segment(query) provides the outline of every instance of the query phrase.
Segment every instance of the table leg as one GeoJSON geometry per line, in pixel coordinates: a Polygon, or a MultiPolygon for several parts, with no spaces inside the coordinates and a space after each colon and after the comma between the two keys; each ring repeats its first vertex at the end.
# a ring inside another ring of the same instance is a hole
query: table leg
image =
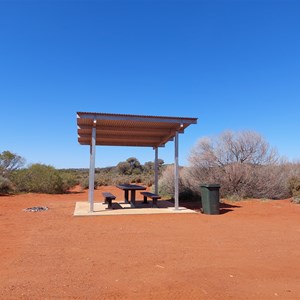
{"type": "Polygon", "coordinates": [[[125,192],[125,203],[127,203],[128,205],[129,201],[128,197],[129,191],[128,190],[123,191],[125,192]]]}
{"type": "Polygon", "coordinates": [[[144,199],[143,203],[146,204],[148,203],[147,198],[147,196],[144,196],[143,200],[144,199]]]}
{"type": "Polygon", "coordinates": [[[135,199],[136,191],[135,190],[131,190],[131,207],[135,207],[136,203],[135,204],[135,199]]]}

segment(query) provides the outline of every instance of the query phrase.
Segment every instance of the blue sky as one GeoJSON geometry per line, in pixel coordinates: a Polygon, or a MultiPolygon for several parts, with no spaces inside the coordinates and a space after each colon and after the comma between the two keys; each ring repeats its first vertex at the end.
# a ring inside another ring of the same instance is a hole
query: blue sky
{"type": "MultiPolygon", "coordinates": [[[[300,1],[225,1],[161,1],[157,0],[121,1],[26,1],[0,0],[0,151],[9,150],[25,157],[28,163],[43,163],[52,165],[58,168],[89,167],[89,148],[77,143],[76,111],[83,111],[193,117],[199,118],[197,125],[191,125],[180,138],[180,164],[186,164],[190,149],[202,136],[215,136],[225,130],[253,130],[261,133],[272,146],[276,147],[281,155],[293,160],[300,160],[300,1]]],[[[96,165],[100,167],[113,165],[132,156],[137,157],[142,163],[154,159],[153,149],[128,147],[97,147],[96,165]]],[[[173,162],[173,142],[160,151],[159,156],[168,163],[173,162]]]]}

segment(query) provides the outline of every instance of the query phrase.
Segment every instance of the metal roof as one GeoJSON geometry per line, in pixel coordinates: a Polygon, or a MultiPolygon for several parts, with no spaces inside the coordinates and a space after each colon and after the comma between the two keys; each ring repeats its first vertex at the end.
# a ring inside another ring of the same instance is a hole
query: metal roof
{"type": "Polygon", "coordinates": [[[78,142],[82,145],[91,145],[92,135],[92,129],[94,125],[96,128],[96,145],[119,146],[161,147],[164,146],[167,142],[173,139],[177,131],[181,134],[191,124],[197,124],[197,118],[186,118],[180,117],[158,116],[137,115],[121,114],[98,113],[90,112],[77,112],[78,138],[78,142]]]}

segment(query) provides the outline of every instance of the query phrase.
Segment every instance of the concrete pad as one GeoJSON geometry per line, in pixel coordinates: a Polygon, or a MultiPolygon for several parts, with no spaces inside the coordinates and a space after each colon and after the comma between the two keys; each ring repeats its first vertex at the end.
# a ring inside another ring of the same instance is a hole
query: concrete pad
{"type": "Polygon", "coordinates": [[[158,208],[151,208],[151,201],[147,204],[145,204],[141,201],[136,201],[136,207],[131,209],[130,205],[123,202],[113,202],[112,207],[114,209],[107,209],[107,204],[101,203],[94,203],[94,212],[90,213],[89,210],[89,205],[88,201],[82,202],[76,202],[74,213],[74,216],[110,216],[114,215],[151,214],[171,214],[194,213],[198,212],[191,210],[184,207],[181,207],[177,210],[174,209],[174,204],[168,201],[162,200],[158,202],[158,208]]]}

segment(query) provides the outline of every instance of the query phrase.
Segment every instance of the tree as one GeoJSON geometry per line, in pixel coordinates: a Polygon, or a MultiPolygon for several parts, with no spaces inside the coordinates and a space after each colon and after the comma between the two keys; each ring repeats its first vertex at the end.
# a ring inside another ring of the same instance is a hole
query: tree
{"type": "Polygon", "coordinates": [[[154,172],[154,162],[150,161],[146,162],[145,161],[144,167],[144,171],[151,174],[154,172]]]}
{"type": "Polygon", "coordinates": [[[193,186],[194,191],[198,189],[200,183],[221,183],[221,191],[224,196],[251,197],[260,197],[265,196],[274,197],[274,190],[279,197],[287,195],[286,183],[280,172],[279,157],[275,149],[271,148],[265,139],[258,133],[251,131],[244,131],[238,132],[226,131],[216,138],[202,138],[192,150],[189,158],[190,166],[185,178],[189,185],[193,186]],[[268,172],[272,172],[268,177],[268,172]]]}
{"type": "Polygon", "coordinates": [[[133,157],[129,157],[125,162],[120,162],[117,166],[117,167],[119,174],[124,175],[133,175],[131,174],[137,175],[142,173],[142,166],[137,158],[133,157]]]}
{"type": "Polygon", "coordinates": [[[9,174],[13,171],[17,169],[22,167],[25,163],[25,159],[18,155],[9,151],[2,151],[4,152],[0,153],[0,175],[2,175],[4,177],[8,177],[9,174]]]}
{"type": "Polygon", "coordinates": [[[126,161],[127,162],[119,162],[117,166],[118,172],[119,174],[124,175],[129,175],[130,173],[130,168],[131,168],[130,164],[126,161]]]}
{"type": "Polygon", "coordinates": [[[140,175],[142,173],[143,169],[143,168],[138,159],[134,157],[131,157],[127,159],[127,161],[130,165],[130,175],[140,175]]]}
{"type": "MultiPolygon", "coordinates": [[[[145,162],[144,167],[144,171],[150,174],[154,174],[155,163],[152,161],[147,161],[149,162],[145,162]]],[[[158,169],[159,173],[161,173],[163,164],[164,164],[164,160],[160,159],[158,159],[158,169]]]]}
{"type": "Polygon", "coordinates": [[[189,160],[194,164],[195,164],[207,167],[216,166],[223,167],[229,164],[235,163],[259,165],[274,163],[278,162],[278,156],[276,150],[270,147],[269,145],[261,135],[252,131],[244,131],[238,132],[226,131],[215,139],[205,138],[200,139],[196,146],[192,151],[189,160]]]}
{"type": "Polygon", "coordinates": [[[138,159],[134,157],[131,157],[126,160],[130,165],[131,171],[133,171],[133,169],[141,169],[141,165],[138,159]]]}

